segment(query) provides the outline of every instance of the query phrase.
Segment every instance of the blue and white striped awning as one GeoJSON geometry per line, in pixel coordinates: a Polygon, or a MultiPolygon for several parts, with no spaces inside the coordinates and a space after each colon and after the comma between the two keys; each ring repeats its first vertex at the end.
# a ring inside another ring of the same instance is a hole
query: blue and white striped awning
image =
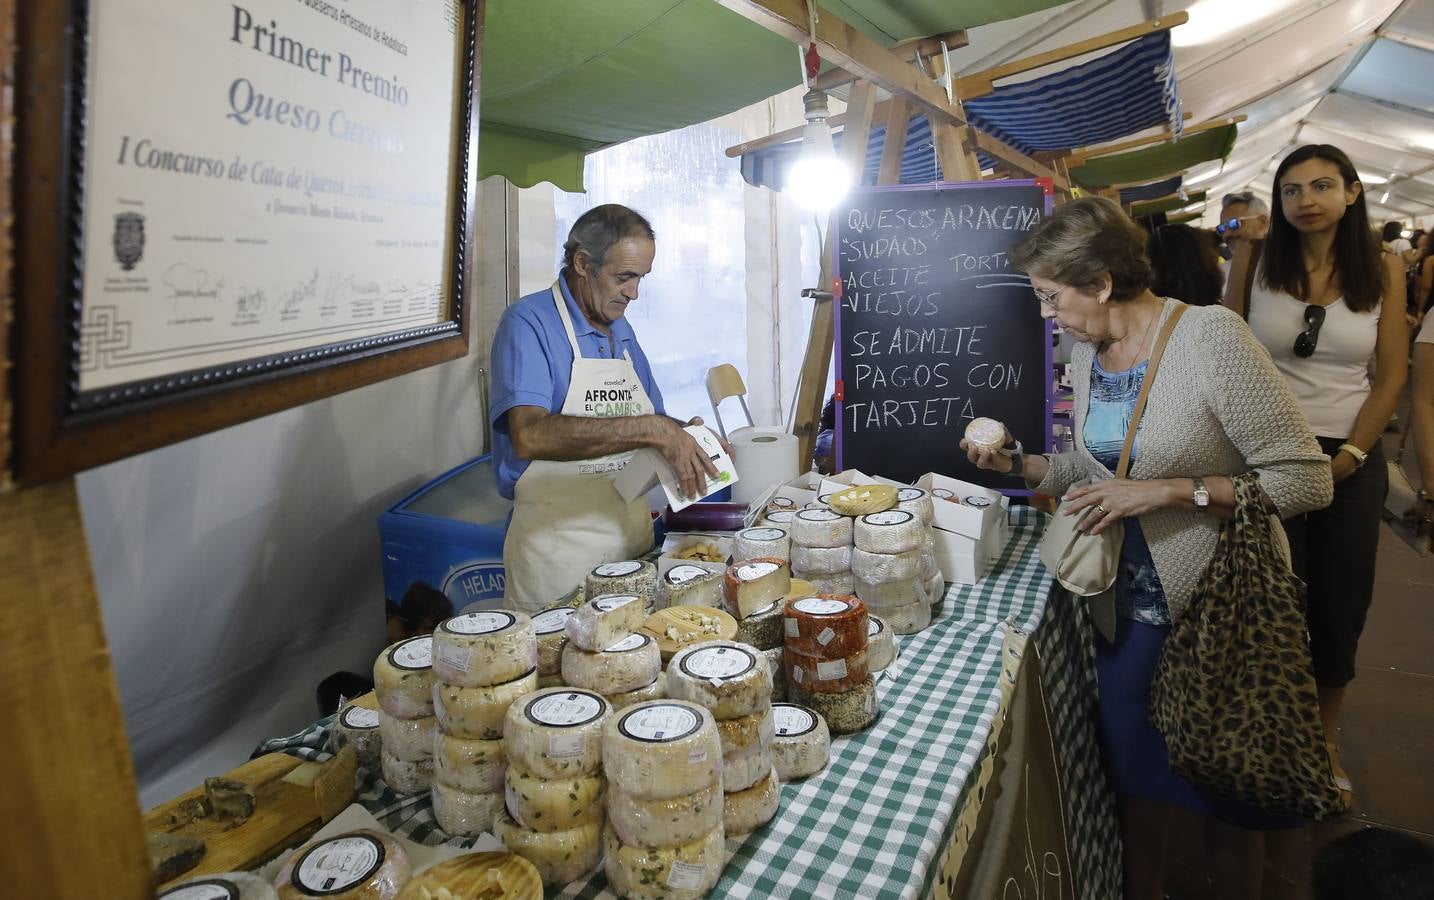
{"type": "Polygon", "coordinates": [[[1128,205],[1132,203],[1156,199],[1177,193],[1181,188],[1183,181],[1183,175],[1177,175],[1171,178],[1119,190],[1119,199],[1121,204],[1128,205]]]}

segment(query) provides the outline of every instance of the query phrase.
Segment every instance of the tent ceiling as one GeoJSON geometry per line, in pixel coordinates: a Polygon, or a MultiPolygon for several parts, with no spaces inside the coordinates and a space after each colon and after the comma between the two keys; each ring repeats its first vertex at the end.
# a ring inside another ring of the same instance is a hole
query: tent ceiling
{"type": "Polygon", "coordinates": [[[868,36],[887,46],[900,41],[940,34],[1019,16],[1060,5],[1064,0],[896,0],[819,0],[821,7],[830,11],[868,36]]]}

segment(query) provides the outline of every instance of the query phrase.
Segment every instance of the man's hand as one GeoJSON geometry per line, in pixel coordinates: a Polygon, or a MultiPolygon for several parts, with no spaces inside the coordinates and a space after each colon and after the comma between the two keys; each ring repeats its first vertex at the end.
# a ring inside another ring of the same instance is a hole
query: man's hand
{"type": "MultiPolygon", "coordinates": [[[[659,416],[663,423],[657,443],[657,448],[674,471],[679,481],[682,494],[690,498],[699,498],[706,494],[705,487],[709,476],[716,478],[718,470],[694,438],[683,430],[684,426],[679,420],[659,416]]],[[[701,418],[695,418],[689,424],[701,424],[701,418]]]]}

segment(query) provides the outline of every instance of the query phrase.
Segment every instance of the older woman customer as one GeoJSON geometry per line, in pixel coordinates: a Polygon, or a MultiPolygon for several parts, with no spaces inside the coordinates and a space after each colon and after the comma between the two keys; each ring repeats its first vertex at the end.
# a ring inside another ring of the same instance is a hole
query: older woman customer
{"type": "Polygon", "coordinates": [[[1112,479],[1157,333],[1178,302],[1155,296],[1143,234],[1112,201],[1085,197],[1062,206],[1010,255],[1014,266],[1028,273],[1044,317],[1053,318],[1079,341],[1071,365],[1075,399],[1075,451],[1015,457],[962,444],[971,460],[985,470],[1021,472],[1028,486],[1048,495],[1067,495],[1071,514],[1093,506],[1091,531],[1100,532],[1118,519],[1126,524],[1115,594],[1118,622],[1113,641],[1096,637],[1101,739],[1107,771],[1119,797],[1127,898],[1160,898],[1164,887],[1164,838],[1176,806],[1215,819],[1236,863],[1223,874],[1221,897],[1259,897],[1264,855],[1261,831],[1304,823],[1264,813],[1190,782],[1170,771],[1164,739],[1147,721],[1150,681],[1171,623],[1182,615],[1215,549],[1222,519],[1233,517],[1233,476],[1253,470],[1284,517],[1327,505],[1333,492],[1329,465],[1287,386],[1241,319],[1225,307],[1189,307],[1171,334],[1138,429],[1129,480],[1112,479]]]}

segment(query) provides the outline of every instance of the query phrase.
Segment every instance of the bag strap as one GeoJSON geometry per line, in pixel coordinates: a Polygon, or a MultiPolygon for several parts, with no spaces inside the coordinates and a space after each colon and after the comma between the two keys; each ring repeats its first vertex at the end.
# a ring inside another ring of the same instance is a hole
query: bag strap
{"type": "Polygon", "coordinates": [[[1222,304],[1236,312],[1244,319],[1248,320],[1250,299],[1256,274],[1264,243],[1264,239],[1254,239],[1238,244],[1230,262],[1229,275],[1225,293],[1222,299],[1222,304]]]}
{"type": "Polygon", "coordinates": [[[1162,327],[1155,343],[1131,419],[1115,476],[1120,479],[1126,478],[1139,423],[1147,403],[1149,393],[1165,348],[1169,338],[1179,320],[1188,307],[1183,303],[1177,302],[1162,327]]]}

